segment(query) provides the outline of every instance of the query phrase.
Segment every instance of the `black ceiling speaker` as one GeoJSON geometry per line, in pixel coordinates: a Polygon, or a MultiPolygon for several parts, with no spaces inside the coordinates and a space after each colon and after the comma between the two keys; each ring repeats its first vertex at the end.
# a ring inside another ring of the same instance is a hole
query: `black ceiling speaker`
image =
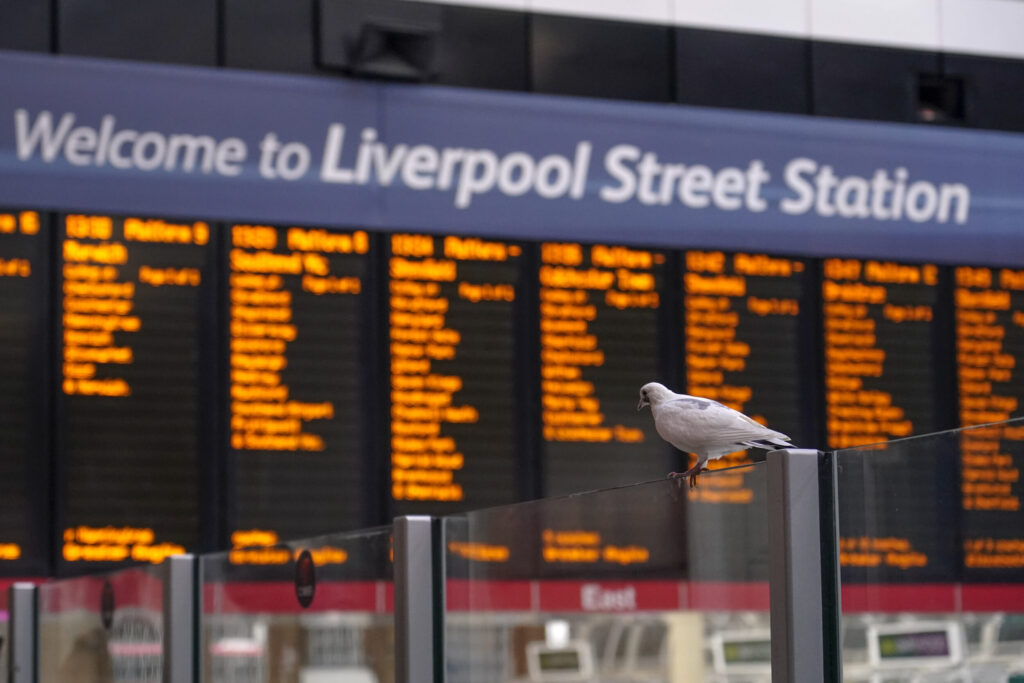
{"type": "Polygon", "coordinates": [[[431,80],[436,74],[435,40],[436,30],[419,25],[396,22],[387,23],[374,20],[364,24],[350,57],[350,70],[354,75],[416,81],[431,80]]]}
{"type": "Polygon", "coordinates": [[[917,83],[917,117],[919,121],[927,123],[950,124],[959,124],[965,121],[965,94],[964,81],[961,77],[932,73],[919,73],[917,83]]]}
{"type": "Polygon", "coordinates": [[[437,45],[442,25],[440,8],[436,5],[398,0],[319,0],[318,58],[322,67],[338,69],[357,77],[423,82],[432,80],[436,77],[437,45]]]}

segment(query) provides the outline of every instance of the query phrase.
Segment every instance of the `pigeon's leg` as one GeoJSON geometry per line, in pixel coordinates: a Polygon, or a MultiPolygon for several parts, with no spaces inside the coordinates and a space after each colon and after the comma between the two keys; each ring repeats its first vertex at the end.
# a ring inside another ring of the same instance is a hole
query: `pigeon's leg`
{"type": "Polygon", "coordinates": [[[696,488],[697,480],[698,475],[709,470],[706,466],[707,458],[698,458],[696,464],[691,468],[682,473],[671,472],[668,476],[671,478],[687,479],[690,487],[692,489],[696,488]]]}
{"type": "MultiPolygon", "coordinates": [[[[666,476],[670,479],[682,480],[686,476],[685,472],[681,473],[672,471],[666,476]]],[[[682,485],[677,480],[677,487],[681,489],[682,485]]]]}
{"type": "Polygon", "coordinates": [[[708,471],[706,464],[708,459],[707,456],[699,456],[694,466],[688,473],[689,477],[688,478],[689,484],[691,489],[695,489],[697,484],[697,479],[698,475],[705,471],[708,471]]]}

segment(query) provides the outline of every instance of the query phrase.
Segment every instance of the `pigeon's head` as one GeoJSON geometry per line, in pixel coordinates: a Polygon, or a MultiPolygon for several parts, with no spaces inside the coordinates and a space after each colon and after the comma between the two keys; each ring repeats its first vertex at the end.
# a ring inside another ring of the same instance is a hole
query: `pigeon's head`
{"type": "Polygon", "coordinates": [[[636,409],[639,410],[646,406],[655,405],[665,398],[671,396],[672,392],[662,384],[655,382],[651,382],[643,386],[640,391],[640,400],[636,409]]]}

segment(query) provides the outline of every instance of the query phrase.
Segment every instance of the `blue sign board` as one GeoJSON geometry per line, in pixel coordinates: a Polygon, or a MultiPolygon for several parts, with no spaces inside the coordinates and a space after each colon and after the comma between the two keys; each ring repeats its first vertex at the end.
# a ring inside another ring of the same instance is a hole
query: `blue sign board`
{"type": "Polygon", "coordinates": [[[0,52],[0,204],[67,210],[199,217],[225,220],[432,231],[497,236],[772,251],[801,254],[1014,265],[1024,263],[1024,135],[583,99],[130,63],[0,52]]]}

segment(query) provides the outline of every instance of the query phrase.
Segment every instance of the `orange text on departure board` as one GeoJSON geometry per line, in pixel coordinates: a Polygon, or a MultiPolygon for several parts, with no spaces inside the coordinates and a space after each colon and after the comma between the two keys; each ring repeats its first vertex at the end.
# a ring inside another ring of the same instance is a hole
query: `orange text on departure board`
{"type": "Polygon", "coordinates": [[[828,441],[831,447],[843,448],[907,436],[915,430],[901,406],[895,404],[891,393],[878,386],[885,373],[887,354],[877,336],[878,321],[910,326],[930,324],[933,318],[933,306],[926,304],[899,304],[891,302],[889,288],[904,285],[921,285],[932,287],[937,284],[938,270],[933,264],[912,265],[856,259],[827,259],[824,264],[823,299],[825,334],[825,368],[828,441]]]}
{"type": "Polygon", "coordinates": [[[295,561],[304,550],[309,551],[316,566],[345,564],[349,558],[349,553],[343,548],[328,545],[305,548],[290,548],[278,545],[280,541],[277,532],[261,529],[245,529],[232,532],[231,539],[232,547],[228,554],[229,563],[235,565],[284,565],[295,561]]]}
{"type": "Polygon", "coordinates": [[[840,555],[840,566],[845,567],[874,568],[888,567],[904,570],[928,566],[929,559],[926,554],[915,550],[908,539],[900,537],[841,537],[839,545],[840,555]]]}
{"type": "MultiPolygon", "coordinates": [[[[355,276],[342,276],[332,273],[328,254],[366,254],[369,249],[369,236],[364,230],[347,233],[311,228],[292,227],[285,230],[259,225],[235,225],[231,227],[230,276],[230,345],[231,445],[235,450],[320,452],[327,449],[323,437],[306,429],[307,422],[334,419],[337,409],[332,401],[304,401],[295,397],[281,376],[288,366],[288,345],[299,337],[300,331],[294,319],[293,294],[285,285],[285,278],[294,278],[300,283],[302,292],[311,296],[358,295],[362,290],[362,280],[355,276]]],[[[253,553],[253,558],[274,555],[253,553]]]]}
{"type": "Polygon", "coordinates": [[[625,545],[606,543],[599,532],[587,530],[563,530],[545,529],[542,534],[541,556],[546,564],[590,564],[603,563],[623,566],[647,563],[650,558],[650,552],[647,547],[633,544],[625,545]]]}
{"type": "MultiPolygon", "coordinates": [[[[23,211],[18,213],[0,213],[0,241],[5,235],[32,236],[37,235],[40,229],[39,214],[33,211],[23,211]]],[[[32,264],[28,258],[0,258],[0,278],[29,278],[32,274],[32,264]]],[[[22,548],[18,543],[8,542],[0,542],[0,562],[18,560],[22,555],[22,548]]]]}
{"type": "Polygon", "coordinates": [[[584,267],[586,247],[577,243],[545,243],[541,245],[540,290],[541,375],[543,439],[554,442],[642,442],[645,434],[639,429],[609,422],[603,411],[593,383],[588,378],[588,369],[604,366],[606,359],[598,338],[590,326],[597,317],[598,303],[613,309],[655,309],[660,305],[653,268],[664,261],[664,256],[655,252],[618,246],[596,245],[589,247],[589,265],[584,267]]]}
{"type": "Polygon", "coordinates": [[[1024,327],[1020,312],[1011,310],[1011,298],[1015,295],[1024,302],[1024,270],[960,267],[955,270],[956,286],[955,295],[958,368],[962,426],[1007,420],[1019,407],[1019,398],[1001,389],[1014,381],[1016,375],[1017,355],[1024,350],[1024,341],[1018,341],[1015,348],[1006,348],[1010,339],[1023,339],[1019,328],[1024,327]]]}
{"type": "Polygon", "coordinates": [[[164,561],[167,557],[184,553],[184,547],[178,544],[157,542],[153,529],[134,527],[95,527],[81,525],[64,529],[62,555],[66,562],[111,562],[132,561],[158,564],[164,561]]]}
{"type": "MultiPolygon", "coordinates": [[[[754,490],[747,484],[746,475],[751,471],[747,468],[729,472],[718,473],[713,477],[702,478],[700,486],[687,491],[688,501],[717,504],[750,504],[754,498],[754,490]]],[[[726,455],[707,464],[710,471],[731,468],[754,464],[746,450],[741,450],[726,455]]],[[[697,455],[688,454],[689,467],[696,465],[697,455]]]]}
{"type": "Polygon", "coordinates": [[[126,272],[132,246],[137,243],[189,244],[202,245],[209,243],[210,229],[206,222],[173,223],[162,220],[131,217],[122,220],[120,236],[115,240],[115,221],[109,216],[71,214],[65,217],[64,236],[62,243],[62,331],[62,391],[69,395],[123,397],[131,395],[133,389],[124,377],[107,375],[120,373],[117,368],[134,364],[135,358],[130,336],[142,329],[143,323],[133,308],[137,287],[198,286],[202,278],[197,268],[176,268],[139,265],[137,272],[126,272]]]}
{"type": "Polygon", "coordinates": [[[509,561],[510,551],[506,545],[473,542],[449,541],[448,546],[449,552],[464,559],[477,562],[488,562],[503,563],[509,561]]]}
{"type": "MultiPolygon", "coordinates": [[[[1024,314],[1020,310],[1024,301],[1024,270],[1004,268],[957,267],[954,289],[957,362],[961,426],[966,426],[1007,420],[1019,411],[1021,377],[1017,368],[1018,358],[1024,356],[1024,314]]],[[[963,510],[1016,513],[1020,508],[1020,465],[1005,446],[1006,442],[1024,440],[1024,427],[968,429],[961,433],[961,484],[963,510]]],[[[996,568],[1015,561],[1012,540],[986,538],[966,538],[969,549],[965,558],[966,566],[977,568],[996,568]]]]}
{"type": "MultiPolygon", "coordinates": [[[[752,350],[749,343],[739,338],[737,333],[740,317],[738,310],[745,310],[756,316],[796,316],[800,313],[799,301],[794,297],[757,297],[748,292],[748,276],[789,277],[804,270],[803,262],[760,254],[735,254],[730,256],[720,251],[691,251],[686,254],[687,272],[684,276],[684,293],[687,381],[687,393],[714,399],[741,412],[753,395],[753,389],[749,384],[730,381],[734,378],[741,380],[752,350]]],[[[753,416],[764,423],[764,417],[753,416]]]]}
{"type": "MultiPolygon", "coordinates": [[[[40,228],[40,221],[38,213],[33,211],[24,211],[17,213],[0,213],[0,238],[4,235],[37,235],[40,228]]],[[[32,273],[32,267],[29,258],[0,258],[0,278],[10,277],[21,278],[28,278],[32,273]]]]}
{"type": "Polygon", "coordinates": [[[463,334],[450,325],[448,314],[452,302],[441,286],[456,285],[454,295],[470,303],[515,301],[515,288],[509,283],[473,283],[459,280],[459,263],[467,261],[502,263],[521,256],[521,246],[469,237],[447,236],[443,238],[414,234],[396,234],[391,236],[391,256],[389,262],[389,322],[391,382],[391,464],[392,498],[396,500],[451,502],[463,500],[465,494],[457,473],[466,466],[466,458],[455,438],[446,433],[446,425],[477,423],[480,419],[478,407],[457,401],[464,384],[463,376],[445,371],[458,357],[463,334]]]}
{"type": "Polygon", "coordinates": [[[1017,569],[1024,568],[1024,538],[1017,537],[1007,538],[977,537],[964,540],[964,561],[966,567],[974,569],[1017,569]]]}

